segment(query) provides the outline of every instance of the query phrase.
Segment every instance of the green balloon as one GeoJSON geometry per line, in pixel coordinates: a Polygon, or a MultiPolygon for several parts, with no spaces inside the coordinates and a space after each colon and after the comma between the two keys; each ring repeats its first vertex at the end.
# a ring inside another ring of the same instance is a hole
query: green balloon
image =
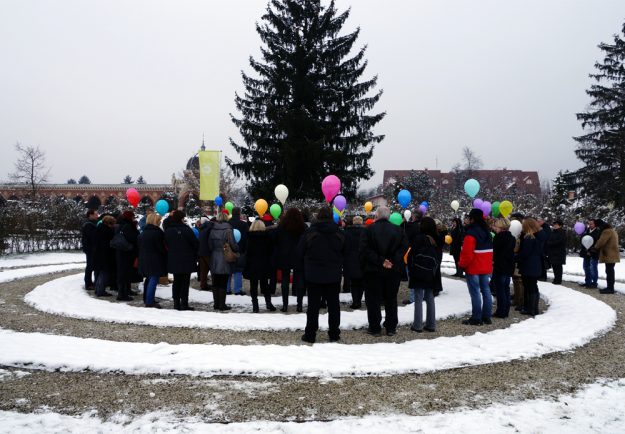
{"type": "Polygon", "coordinates": [[[232,212],[233,207],[234,209],[234,204],[231,202],[229,201],[225,203],[224,208],[231,214],[232,212]]]}
{"type": "Polygon", "coordinates": [[[389,219],[391,223],[395,224],[395,225],[399,226],[401,225],[403,220],[401,214],[400,214],[396,212],[392,213],[389,219]]]}
{"type": "Polygon", "coordinates": [[[272,204],[270,208],[270,213],[273,218],[276,219],[280,216],[282,212],[282,208],[277,204],[272,204]]]}
{"type": "Polygon", "coordinates": [[[500,203],[501,202],[497,201],[493,203],[492,204],[492,209],[491,207],[492,216],[494,217],[498,217],[500,213],[499,209],[500,205],[500,203]]]}

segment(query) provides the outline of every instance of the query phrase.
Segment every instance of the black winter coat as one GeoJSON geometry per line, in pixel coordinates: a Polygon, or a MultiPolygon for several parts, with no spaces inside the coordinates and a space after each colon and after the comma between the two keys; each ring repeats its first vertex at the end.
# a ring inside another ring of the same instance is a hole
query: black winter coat
{"type": "Polygon", "coordinates": [[[270,234],[266,231],[248,232],[246,259],[245,267],[243,274],[246,279],[268,279],[272,274],[273,270],[271,258],[272,254],[273,243],[270,238],[270,234]]]}
{"type": "Polygon", "coordinates": [[[210,249],[209,240],[210,232],[214,224],[214,223],[210,221],[203,223],[199,230],[200,233],[199,238],[199,250],[198,252],[199,256],[209,257],[211,253],[210,249]]]}
{"type": "Polygon", "coordinates": [[[274,253],[275,265],[277,269],[292,269],[296,268],[296,259],[298,243],[300,242],[301,234],[295,234],[288,232],[278,225],[278,227],[274,230],[271,233],[275,240],[274,253]]]}
{"type": "Polygon", "coordinates": [[[167,271],[173,274],[182,274],[197,272],[197,266],[199,242],[192,229],[187,225],[183,223],[171,223],[165,231],[165,243],[167,247],[167,271]]]}
{"type": "Polygon", "coordinates": [[[558,265],[562,265],[566,263],[566,232],[561,228],[552,231],[551,234],[547,240],[547,253],[549,260],[552,264],[558,265]]]}
{"type": "Polygon", "coordinates": [[[452,238],[452,242],[450,246],[450,254],[455,258],[459,257],[461,250],[463,242],[464,236],[464,231],[461,226],[457,226],[451,231],[450,235],[452,238]]]}
{"type": "Polygon", "coordinates": [[[106,272],[110,273],[115,271],[116,267],[116,250],[110,247],[110,242],[114,235],[114,229],[101,222],[97,227],[96,231],[94,255],[94,270],[100,272],[106,272]]]}
{"type": "Polygon", "coordinates": [[[383,274],[389,272],[382,266],[386,258],[394,264],[392,270],[397,273],[402,273],[404,266],[403,257],[408,247],[407,240],[401,229],[387,220],[379,220],[366,228],[360,244],[359,253],[362,268],[364,273],[383,274]]]}
{"type": "Polygon", "coordinates": [[[138,255],[138,237],[139,233],[134,221],[130,222],[126,220],[124,220],[117,226],[116,232],[122,232],[125,238],[133,247],[133,249],[129,251],[116,250],[116,263],[118,280],[126,282],[137,282],[143,280],[138,276],[138,272],[134,265],[138,255]]]}
{"type": "Polygon", "coordinates": [[[508,231],[503,231],[496,234],[493,240],[493,273],[495,273],[506,276],[512,276],[515,265],[515,256],[514,251],[516,244],[516,238],[508,231]]]}
{"type": "Polygon", "coordinates": [[[244,254],[246,253],[247,244],[249,227],[246,222],[239,220],[241,219],[233,217],[228,222],[233,229],[237,229],[241,234],[241,240],[237,243],[239,247],[239,253],[244,254]]]}
{"type": "Polygon", "coordinates": [[[365,229],[363,225],[353,225],[347,227],[344,232],[346,244],[345,248],[344,269],[344,277],[351,279],[361,279],[363,275],[359,257],[360,240],[364,233],[365,229]]]}
{"type": "Polygon", "coordinates": [[[533,277],[537,278],[541,276],[542,272],[542,265],[544,245],[543,240],[537,233],[534,238],[528,237],[524,237],[521,242],[520,250],[516,257],[516,261],[518,264],[521,276],[533,277]]]}
{"type": "MultiPolygon", "coordinates": [[[[594,259],[598,260],[599,254],[596,250],[591,248],[590,252],[581,244],[580,251],[580,257],[584,258],[588,256],[594,259]]],[[[597,227],[594,230],[590,231],[587,229],[583,235],[589,235],[594,239],[593,246],[595,242],[596,243],[600,236],[600,231],[597,227]]]]}
{"type": "Polygon", "coordinates": [[[96,230],[97,228],[96,223],[88,219],[82,226],[82,252],[89,254],[93,254],[95,249],[96,239],[96,230]]]}
{"type": "Polygon", "coordinates": [[[303,271],[305,282],[323,284],[340,283],[342,276],[343,259],[345,255],[345,236],[334,222],[321,221],[314,224],[300,237],[301,239],[296,249],[303,260],[303,271]]]}
{"type": "Polygon", "coordinates": [[[144,231],[140,234],[138,239],[139,245],[139,270],[142,275],[147,277],[152,276],[164,276],[167,272],[167,252],[165,246],[165,237],[163,232],[159,227],[149,224],[144,227],[144,231]]]}
{"type": "Polygon", "coordinates": [[[417,278],[416,273],[409,273],[409,288],[416,289],[434,289],[439,285],[438,278],[440,274],[440,261],[438,258],[438,248],[435,239],[422,233],[419,233],[414,236],[412,241],[410,244],[410,252],[408,256],[408,265],[413,264],[413,255],[426,249],[433,247],[437,253],[437,259],[438,263],[437,272],[431,280],[427,281],[417,278]]]}

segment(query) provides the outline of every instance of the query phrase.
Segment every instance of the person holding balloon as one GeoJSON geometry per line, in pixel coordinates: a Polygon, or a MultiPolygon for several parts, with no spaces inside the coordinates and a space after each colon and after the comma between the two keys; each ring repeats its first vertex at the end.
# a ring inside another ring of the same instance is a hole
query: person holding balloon
{"type": "Polygon", "coordinates": [[[585,276],[585,282],[579,286],[590,288],[597,288],[598,284],[598,267],[599,255],[597,251],[592,248],[600,236],[600,231],[597,227],[594,219],[589,219],[587,229],[582,222],[576,223],[574,227],[575,232],[579,235],[585,234],[582,238],[582,245],[580,249],[580,255],[583,259],[583,268],[585,276]]]}
{"type": "Polygon", "coordinates": [[[471,299],[472,307],[472,314],[470,318],[462,322],[466,325],[479,325],[492,323],[492,296],[489,285],[493,266],[493,247],[489,228],[484,218],[483,210],[474,208],[468,213],[469,223],[466,229],[460,256],[459,265],[465,271],[467,284],[471,299]]]}
{"type": "Polygon", "coordinates": [[[293,271],[293,292],[298,298],[298,311],[302,312],[303,286],[300,273],[296,268],[297,247],[301,237],[307,227],[304,221],[302,213],[296,208],[289,208],[283,217],[280,218],[277,228],[272,234],[274,237],[274,255],[276,268],[281,271],[281,290],[283,305],[281,309],[282,312],[287,312],[288,308],[289,289],[291,272],[293,271]]]}
{"type": "Polygon", "coordinates": [[[131,245],[131,250],[116,249],[116,271],[118,294],[117,301],[132,301],[131,293],[131,284],[138,274],[135,268],[135,262],[138,256],[138,236],[139,234],[133,211],[126,210],[119,216],[116,234],[121,234],[126,241],[131,245]]]}
{"type": "Polygon", "coordinates": [[[232,291],[236,295],[245,295],[243,288],[243,277],[242,273],[245,266],[245,256],[247,244],[248,232],[249,229],[247,223],[241,220],[241,207],[232,207],[232,216],[228,222],[233,229],[233,234],[235,234],[235,240],[239,247],[239,257],[233,268],[233,272],[228,280],[226,293],[228,294],[232,291]],[[237,232],[234,231],[238,231],[238,240],[236,239],[237,232]]]}
{"type": "Polygon", "coordinates": [[[228,249],[236,254],[239,250],[239,247],[235,240],[232,227],[228,223],[228,218],[226,214],[219,213],[209,235],[210,265],[213,287],[214,310],[219,311],[226,311],[232,308],[226,304],[226,291],[227,283],[233,267],[234,263],[226,260],[225,250],[228,249]]]}
{"type": "Polygon", "coordinates": [[[171,220],[170,221],[165,232],[165,242],[168,250],[167,261],[167,271],[175,276],[172,286],[172,296],[174,303],[174,309],[182,311],[194,310],[188,303],[190,280],[191,274],[197,270],[198,254],[199,242],[193,231],[184,221],[186,216],[184,212],[180,210],[175,210],[167,220],[171,220]]]}

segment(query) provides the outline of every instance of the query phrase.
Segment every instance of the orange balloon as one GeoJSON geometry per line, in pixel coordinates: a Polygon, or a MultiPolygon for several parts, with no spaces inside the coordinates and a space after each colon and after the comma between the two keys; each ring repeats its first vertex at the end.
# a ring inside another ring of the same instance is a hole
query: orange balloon
{"type": "Polygon", "coordinates": [[[449,245],[451,244],[453,240],[451,236],[450,235],[446,235],[445,238],[445,243],[449,245]]]}
{"type": "Polygon", "coordinates": [[[262,199],[258,199],[255,203],[255,209],[259,216],[263,217],[266,212],[268,208],[268,204],[266,200],[262,199]]]}
{"type": "Polygon", "coordinates": [[[364,208],[367,213],[370,213],[372,211],[373,207],[373,206],[372,202],[369,201],[364,204],[364,208]]]}

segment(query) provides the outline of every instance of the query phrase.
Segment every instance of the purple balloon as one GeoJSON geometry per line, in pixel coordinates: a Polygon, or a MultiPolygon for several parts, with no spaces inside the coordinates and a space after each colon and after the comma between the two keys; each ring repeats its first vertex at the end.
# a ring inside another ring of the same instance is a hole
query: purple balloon
{"type": "Polygon", "coordinates": [[[478,198],[474,200],[473,204],[473,208],[480,209],[482,209],[483,201],[483,200],[478,198]]]}
{"type": "Polygon", "coordinates": [[[346,199],[343,195],[339,195],[335,197],[333,201],[334,206],[340,211],[342,211],[345,209],[346,205],[346,199]]]}
{"type": "Polygon", "coordinates": [[[581,235],[585,232],[586,228],[583,222],[576,222],[574,226],[574,231],[575,229],[576,234],[581,235]]]}
{"type": "Polygon", "coordinates": [[[484,215],[484,216],[488,216],[490,214],[492,207],[492,206],[491,202],[487,201],[483,201],[481,209],[483,211],[484,215]]]}
{"type": "Polygon", "coordinates": [[[427,207],[425,205],[421,204],[419,207],[419,209],[424,216],[427,212],[427,207]]]}

